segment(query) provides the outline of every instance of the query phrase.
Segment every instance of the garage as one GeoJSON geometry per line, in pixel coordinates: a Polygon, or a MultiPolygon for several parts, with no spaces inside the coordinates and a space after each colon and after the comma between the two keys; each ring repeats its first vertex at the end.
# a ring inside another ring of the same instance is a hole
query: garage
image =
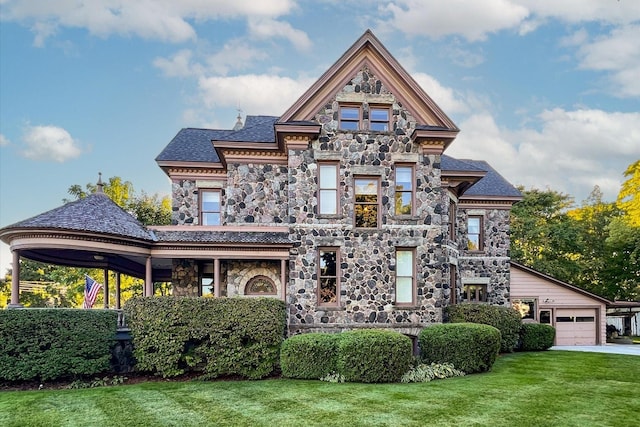
{"type": "Polygon", "coordinates": [[[511,305],[522,313],[523,322],[528,322],[550,324],[556,328],[556,338],[554,344],[565,346],[592,345],[606,345],[606,307],[610,302],[604,298],[512,261],[510,272],[511,305]]]}
{"type": "Polygon", "coordinates": [[[597,345],[596,309],[556,309],[555,311],[556,345],[597,345]]]}

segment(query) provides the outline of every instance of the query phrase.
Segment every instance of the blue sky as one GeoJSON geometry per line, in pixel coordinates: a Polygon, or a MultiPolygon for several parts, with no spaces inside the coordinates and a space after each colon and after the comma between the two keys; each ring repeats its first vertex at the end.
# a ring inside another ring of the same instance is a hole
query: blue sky
{"type": "MultiPolygon", "coordinates": [[[[597,184],[608,201],[616,198],[626,167],[640,155],[640,0],[406,0],[384,1],[324,0],[181,0],[94,0],[88,3],[69,0],[0,0],[0,228],[61,205],[70,185],[95,182],[100,171],[105,179],[116,175],[132,182],[138,192],[169,194],[171,184],[153,160],[181,127],[231,128],[238,113],[281,115],[368,27],[462,130],[447,153],[455,157],[487,160],[513,184],[565,192],[581,202],[597,184]]],[[[10,266],[11,255],[4,242],[0,246],[0,275],[10,266]]]]}

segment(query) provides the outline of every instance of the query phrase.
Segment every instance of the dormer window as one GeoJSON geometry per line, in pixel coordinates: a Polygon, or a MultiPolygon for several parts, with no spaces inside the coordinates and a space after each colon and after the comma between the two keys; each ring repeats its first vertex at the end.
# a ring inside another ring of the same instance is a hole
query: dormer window
{"type": "Polygon", "coordinates": [[[341,105],[339,109],[339,129],[344,130],[358,130],[389,131],[390,127],[390,108],[382,106],[369,106],[368,111],[363,111],[361,105],[341,105]]]}

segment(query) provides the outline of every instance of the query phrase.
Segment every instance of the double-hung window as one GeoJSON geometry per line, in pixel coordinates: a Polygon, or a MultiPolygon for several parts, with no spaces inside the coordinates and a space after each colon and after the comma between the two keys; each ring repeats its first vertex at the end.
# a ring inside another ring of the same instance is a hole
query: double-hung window
{"type": "Polygon", "coordinates": [[[395,215],[413,215],[413,210],[414,190],[413,167],[409,166],[396,166],[395,171],[395,215]]]}
{"type": "Polygon", "coordinates": [[[379,192],[380,182],[380,178],[369,178],[361,177],[354,179],[355,195],[354,211],[355,217],[355,226],[359,228],[378,228],[380,221],[380,197],[379,192]]]}
{"type": "Polygon", "coordinates": [[[391,113],[389,107],[379,106],[371,106],[363,112],[361,105],[347,105],[339,106],[339,129],[344,130],[364,130],[383,131],[385,132],[390,130],[390,121],[391,113]],[[368,129],[365,124],[368,119],[368,129]]]}
{"type": "Polygon", "coordinates": [[[339,251],[335,248],[320,248],[319,253],[318,267],[319,265],[318,278],[319,283],[318,290],[318,305],[336,306],[339,305],[339,293],[340,289],[339,282],[339,251]]]}
{"type": "Polygon", "coordinates": [[[334,163],[320,163],[318,168],[319,204],[318,215],[336,215],[338,212],[338,164],[334,163]]]}
{"type": "Polygon", "coordinates": [[[358,130],[360,127],[360,108],[356,106],[340,106],[339,113],[339,128],[345,130],[358,130]]]}
{"type": "Polygon", "coordinates": [[[483,218],[480,216],[469,216],[467,222],[467,229],[468,243],[467,248],[471,251],[483,251],[483,235],[482,231],[483,227],[483,218]]]}
{"type": "Polygon", "coordinates": [[[369,129],[376,131],[389,131],[389,122],[390,124],[389,115],[389,108],[370,107],[369,112],[369,129]]]}
{"type": "Polygon", "coordinates": [[[463,294],[462,296],[463,302],[487,302],[487,284],[465,284],[463,287],[463,294]]]}
{"type": "Polygon", "coordinates": [[[201,190],[200,194],[201,196],[201,225],[221,225],[221,194],[219,190],[201,190]]]}
{"type": "Polygon", "coordinates": [[[414,257],[415,251],[412,249],[396,249],[396,304],[401,304],[412,305],[414,301],[414,257]]]}

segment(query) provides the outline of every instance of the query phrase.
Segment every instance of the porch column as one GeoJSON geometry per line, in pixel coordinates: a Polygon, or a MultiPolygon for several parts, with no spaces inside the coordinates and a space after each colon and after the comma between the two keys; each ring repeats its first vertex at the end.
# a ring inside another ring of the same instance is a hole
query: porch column
{"type": "Polygon", "coordinates": [[[115,286],[115,309],[121,309],[121,275],[118,271],[118,273],[116,273],[115,286]]]}
{"type": "Polygon", "coordinates": [[[220,283],[220,259],[215,257],[214,262],[214,272],[213,276],[214,286],[214,295],[217,299],[221,296],[220,283]]]}
{"type": "Polygon", "coordinates": [[[107,309],[109,308],[109,282],[108,284],[109,278],[108,269],[105,268],[103,271],[104,292],[104,308],[107,309]]]}
{"type": "Polygon", "coordinates": [[[19,301],[20,275],[20,260],[19,251],[15,250],[12,253],[13,257],[12,264],[12,277],[11,296],[10,303],[6,308],[23,308],[19,301]]]}
{"type": "Polygon", "coordinates": [[[280,269],[281,269],[280,273],[281,289],[281,299],[286,302],[286,271],[287,259],[282,259],[280,269]]]}
{"type": "Polygon", "coordinates": [[[153,289],[152,274],[152,270],[151,257],[148,257],[146,261],[146,268],[145,285],[145,289],[144,296],[153,296],[153,289]]]}

